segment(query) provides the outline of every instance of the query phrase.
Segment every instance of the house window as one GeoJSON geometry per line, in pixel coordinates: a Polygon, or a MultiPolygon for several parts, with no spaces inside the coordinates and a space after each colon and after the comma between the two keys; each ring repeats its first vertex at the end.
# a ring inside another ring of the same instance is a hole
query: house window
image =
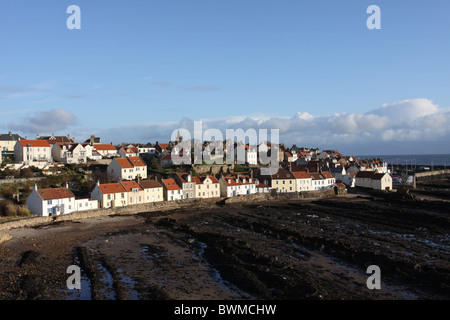
{"type": "Polygon", "coordinates": [[[53,204],[52,203],[52,200],[48,200],[47,203],[49,205],[53,204]]]}

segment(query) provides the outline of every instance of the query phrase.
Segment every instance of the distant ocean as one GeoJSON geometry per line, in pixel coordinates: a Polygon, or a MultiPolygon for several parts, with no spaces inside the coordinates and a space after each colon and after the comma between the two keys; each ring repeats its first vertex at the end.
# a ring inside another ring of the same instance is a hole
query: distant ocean
{"type": "Polygon", "coordinates": [[[414,154],[410,155],[360,155],[355,157],[362,159],[381,158],[390,165],[402,165],[433,166],[450,166],[450,154],[414,154]]]}

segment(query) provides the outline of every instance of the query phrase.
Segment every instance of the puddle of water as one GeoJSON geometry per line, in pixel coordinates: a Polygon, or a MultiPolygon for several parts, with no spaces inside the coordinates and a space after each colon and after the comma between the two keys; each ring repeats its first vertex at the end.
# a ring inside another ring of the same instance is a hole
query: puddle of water
{"type": "Polygon", "coordinates": [[[105,288],[98,291],[101,293],[105,296],[106,299],[111,300],[115,300],[116,298],[115,292],[113,286],[114,280],[112,276],[108,270],[100,263],[97,266],[102,273],[103,273],[103,278],[102,276],[101,280],[105,286],[105,288]]]}
{"type": "MultiPolygon", "coordinates": [[[[81,288],[80,290],[74,289],[70,290],[66,288],[61,290],[63,294],[65,300],[92,300],[91,285],[91,283],[89,279],[85,273],[83,269],[80,269],[81,273],[80,284],[81,288]]],[[[79,256],[75,253],[73,258],[74,260],[74,265],[80,266],[79,256]]]]}
{"type": "Polygon", "coordinates": [[[120,275],[121,280],[119,281],[125,286],[126,290],[126,295],[128,300],[139,300],[139,296],[137,291],[133,288],[135,288],[135,281],[134,281],[129,277],[125,275],[122,269],[118,269],[117,271],[120,275]]]}
{"type": "Polygon", "coordinates": [[[194,241],[193,245],[194,247],[194,253],[196,257],[200,264],[208,269],[208,273],[211,278],[223,288],[227,291],[234,293],[238,293],[245,299],[255,299],[251,295],[245,292],[233,284],[223,279],[219,271],[210,265],[205,257],[205,249],[207,248],[207,244],[199,241],[194,241]]]}

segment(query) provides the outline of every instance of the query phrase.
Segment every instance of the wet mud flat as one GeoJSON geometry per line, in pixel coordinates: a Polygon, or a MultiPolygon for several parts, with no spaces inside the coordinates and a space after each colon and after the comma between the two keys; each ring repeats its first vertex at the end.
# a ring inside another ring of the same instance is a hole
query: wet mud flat
{"type": "Polygon", "coordinates": [[[160,300],[167,299],[200,300],[313,299],[450,299],[450,218],[447,203],[442,201],[414,201],[349,195],[321,200],[278,200],[239,204],[218,205],[202,208],[143,213],[130,216],[115,216],[60,223],[34,228],[9,230],[12,239],[0,245],[0,299],[13,299],[160,300]],[[65,272],[69,265],[78,265],[82,270],[81,290],[68,290],[65,283],[70,275],[65,272]],[[368,290],[366,283],[369,276],[366,272],[369,265],[378,265],[381,271],[381,290],[368,290]]]}

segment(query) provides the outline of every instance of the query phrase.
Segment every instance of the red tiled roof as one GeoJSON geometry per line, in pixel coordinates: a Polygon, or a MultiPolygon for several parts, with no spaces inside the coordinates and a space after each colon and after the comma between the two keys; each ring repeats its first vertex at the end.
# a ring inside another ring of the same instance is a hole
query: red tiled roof
{"type": "Polygon", "coordinates": [[[251,182],[248,180],[252,177],[247,176],[243,176],[239,177],[239,180],[237,177],[227,176],[229,177],[224,177],[224,180],[227,186],[233,186],[246,185],[250,185],[255,183],[255,180],[251,180],[253,181],[251,182]],[[243,179],[245,179],[245,183],[244,184],[243,179]],[[229,181],[230,179],[230,183],[229,181]]]}
{"type": "Polygon", "coordinates": [[[178,185],[174,179],[162,179],[162,182],[165,187],[169,190],[182,190],[180,186],[178,185]]]}
{"type": "Polygon", "coordinates": [[[128,147],[126,148],[122,147],[121,149],[125,151],[125,153],[132,153],[134,154],[139,153],[139,149],[136,147],[128,147]]]}
{"type": "Polygon", "coordinates": [[[294,171],[296,172],[292,172],[295,178],[298,179],[307,179],[312,177],[306,172],[302,171],[294,171]]]}
{"type": "Polygon", "coordinates": [[[321,172],[324,177],[328,179],[335,178],[335,177],[331,172],[327,171],[322,171],[324,172],[321,172]]]}
{"type": "Polygon", "coordinates": [[[213,184],[214,183],[219,183],[219,181],[213,176],[203,176],[199,177],[193,177],[193,179],[196,183],[197,184],[203,184],[204,180],[208,177],[209,177],[213,184]]]}
{"type": "Polygon", "coordinates": [[[116,148],[111,144],[98,144],[94,145],[94,148],[98,150],[106,151],[108,150],[112,151],[116,151],[116,148]]]}
{"type": "Polygon", "coordinates": [[[98,186],[102,194],[122,193],[126,192],[126,189],[119,183],[111,183],[109,184],[102,184],[99,186],[98,186]]]}
{"type": "Polygon", "coordinates": [[[50,145],[48,141],[46,140],[19,140],[19,141],[23,147],[26,147],[28,145],[32,147],[50,147],[50,145]]]}
{"type": "Polygon", "coordinates": [[[135,181],[122,181],[121,183],[124,188],[129,192],[133,191],[131,190],[136,188],[139,189],[141,191],[143,191],[143,188],[135,181]]]}
{"type": "Polygon", "coordinates": [[[59,199],[70,198],[75,197],[71,191],[67,188],[63,187],[63,188],[43,189],[41,189],[37,190],[38,194],[40,195],[43,200],[50,200],[59,199]]]}
{"type": "Polygon", "coordinates": [[[163,150],[169,147],[169,144],[167,143],[158,143],[158,144],[161,148],[163,150]]]}
{"type": "MultiPolygon", "coordinates": [[[[189,173],[178,173],[176,174],[182,183],[188,183],[188,181],[187,181],[189,173]]],[[[191,177],[192,179],[192,176],[191,177]]]]}
{"type": "Polygon", "coordinates": [[[115,158],[115,162],[116,160],[122,169],[134,168],[134,167],[127,158],[115,158]]]}
{"type": "Polygon", "coordinates": [[[145,167],[146,165],[144,161],[138,156],[139,157],[130,157],[126,158],[134,165],[132,166],[139,167],[145,167]]]}

